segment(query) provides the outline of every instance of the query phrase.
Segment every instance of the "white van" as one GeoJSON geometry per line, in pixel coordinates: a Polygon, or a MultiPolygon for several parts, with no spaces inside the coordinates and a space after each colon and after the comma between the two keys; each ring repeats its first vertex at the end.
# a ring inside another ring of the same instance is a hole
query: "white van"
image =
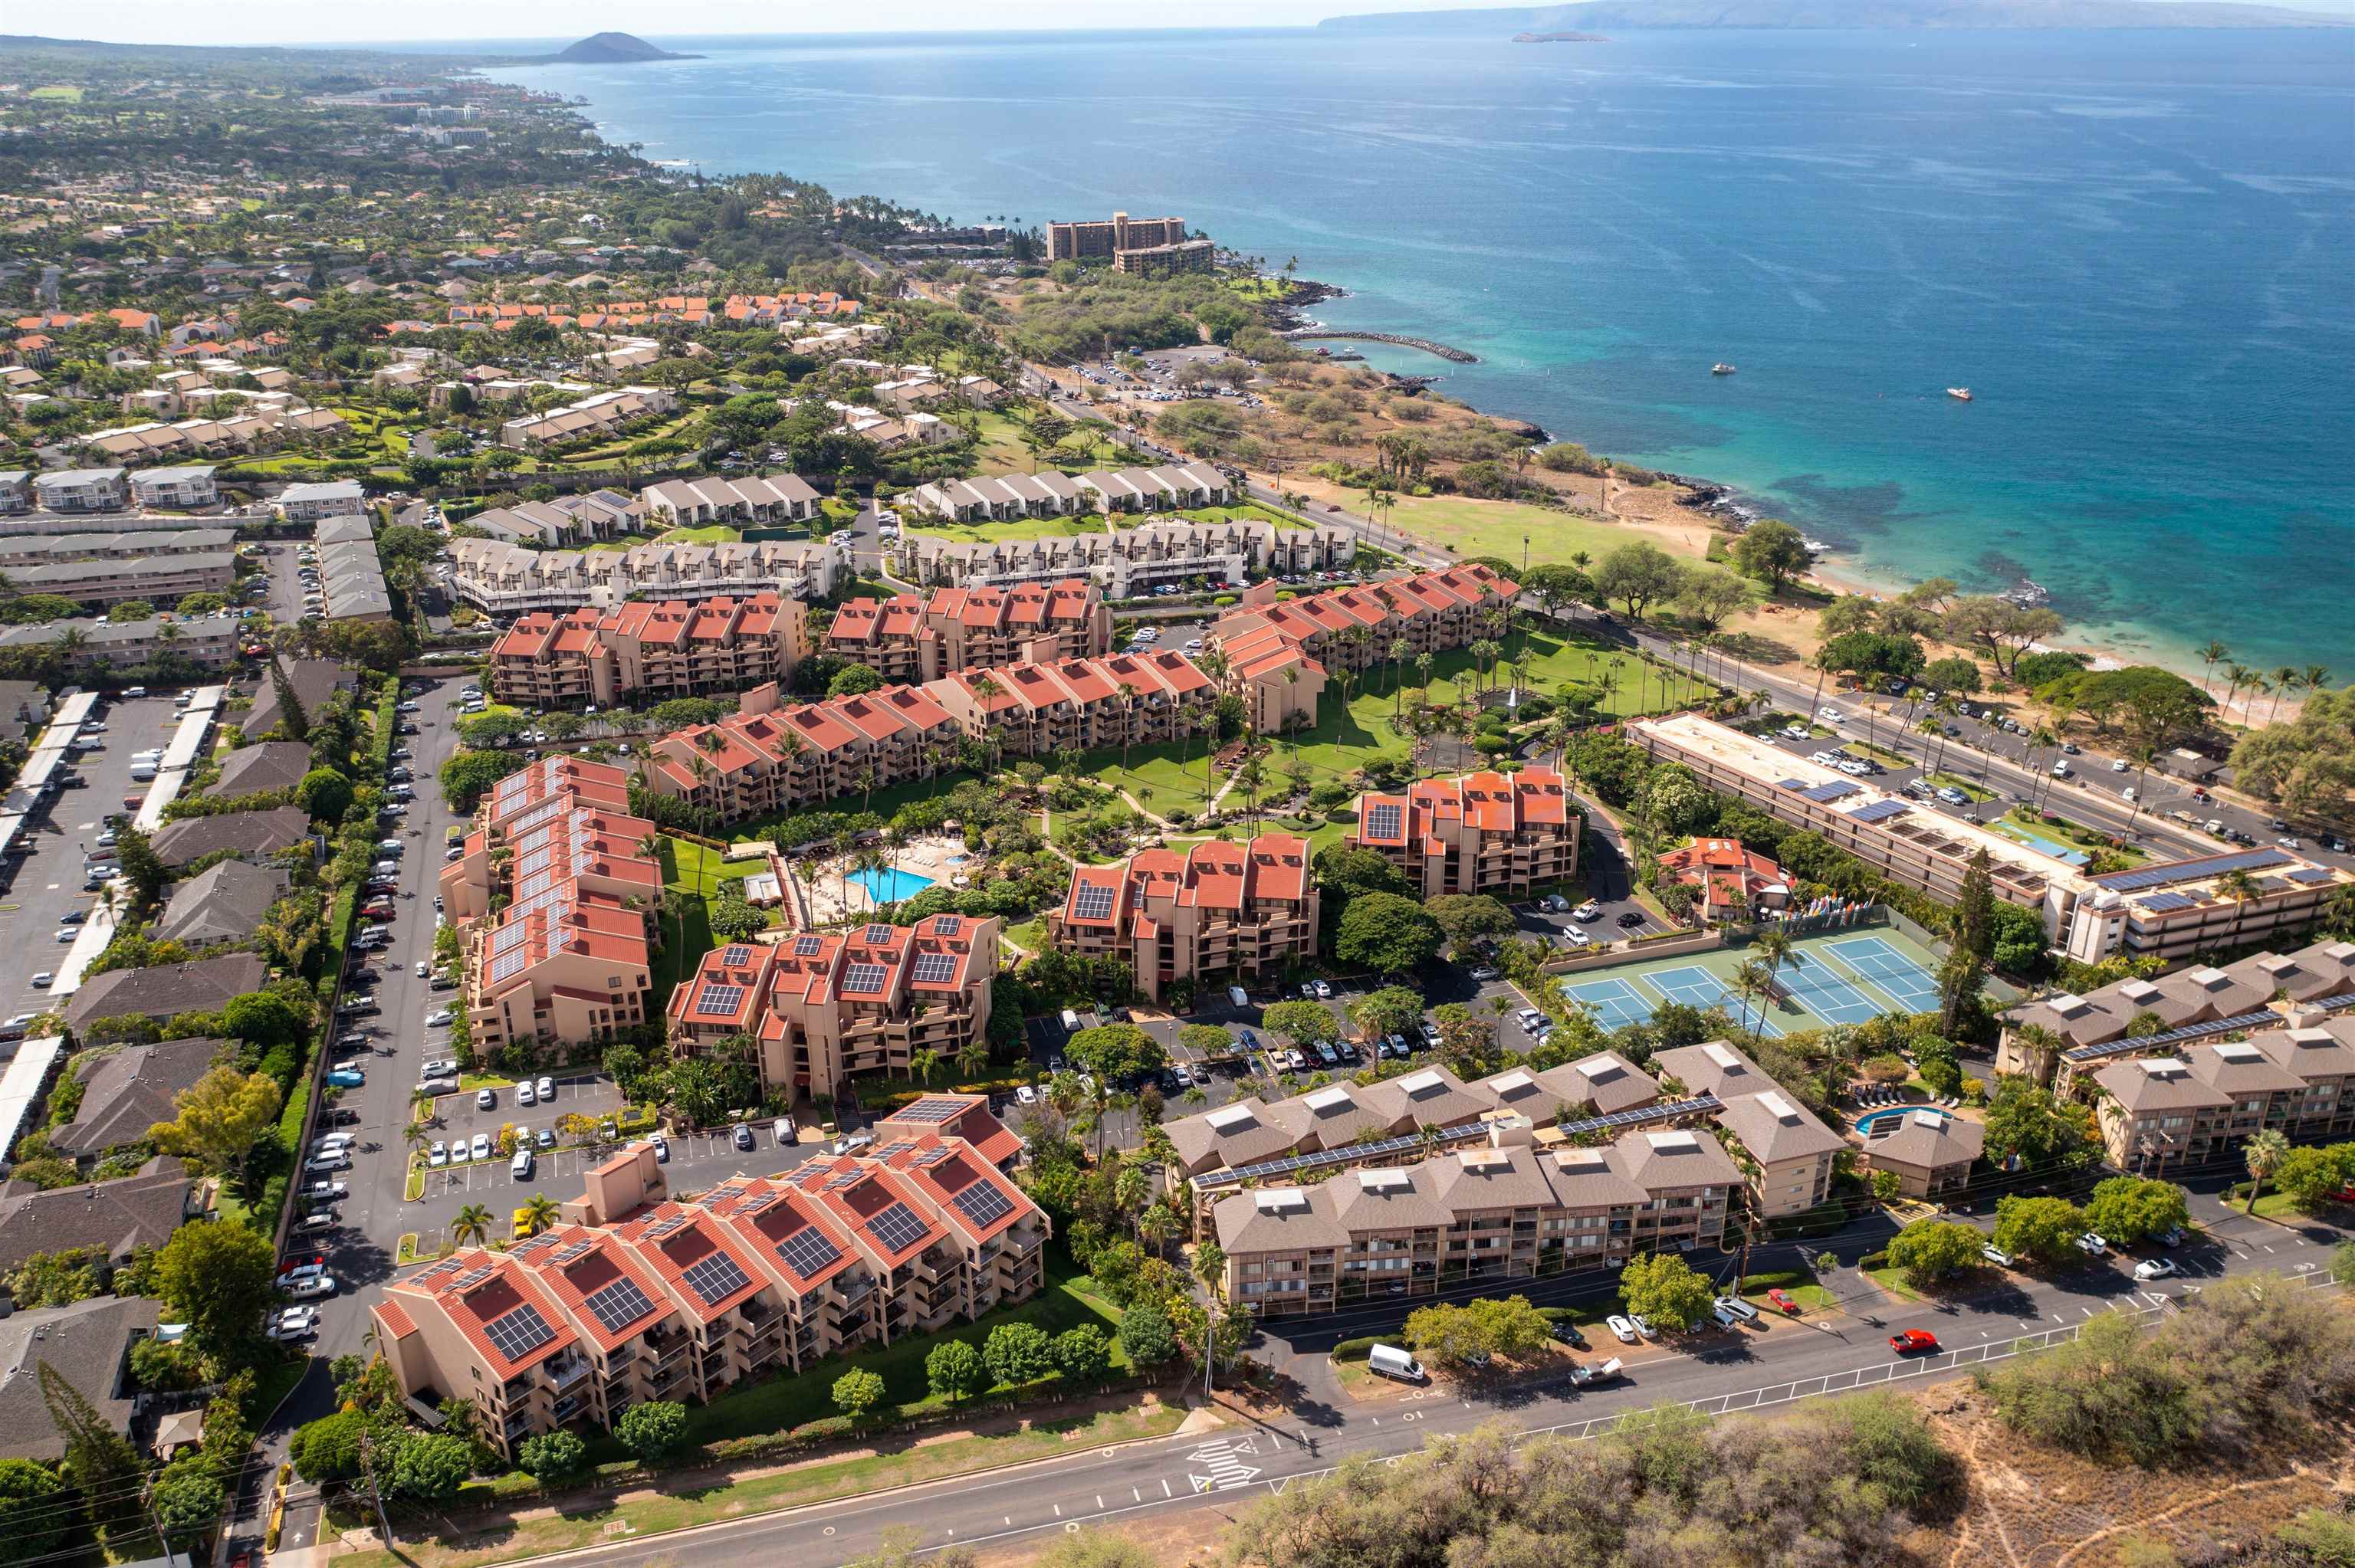
{"type": "Polygon", "coordinates": [[[130,769],[129,776],[132,780],[141,782],[151,781],[157,777],[157,765],[155,761],[133,762],[130,769]]]}
{"type": "Polygon", "coordinates": [[[1248,993],[1240,986],[1231,986],[1228,990],[1228,995],[1232,1005],[1238,1008],[1247,1007],[1249,1003],[1248,993]]]}
{"type": "Polygon", "coordinates": [[[533,1152],[527,1149],[518,1150],[514,1157],[510,1166],[511,1177],[517,1181],[530,1180],[534,1172],[535,1161],[533,1152]]]}
{"type": "Polygon", "coordinates": [[[1067,1009],[1061,1012],[1060,1022],[1066,1035],[1079,1032],[1081,1025],[1080,1018],[1075,1011],[1067,1009]]]}
{"type": "Polygon", "coordinates": [[[160,748],[152,748],[133,754],[131,760],[133,764],[147,763],[160,763],[164,754],[160,748]]]}
{"type": "Polygon", "coordinates": [[[1369,1351],[1369,1367],[1374,1372],[1405,1382],[1419,1383],[1428,1381],[1426,1371],[1402,1348],[1377,1343],[1369,1351]]]}

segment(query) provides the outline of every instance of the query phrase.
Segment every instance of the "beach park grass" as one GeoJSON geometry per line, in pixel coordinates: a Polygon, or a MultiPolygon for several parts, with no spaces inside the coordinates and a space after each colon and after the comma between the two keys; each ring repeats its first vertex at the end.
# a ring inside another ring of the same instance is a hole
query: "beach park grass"
{"type": "Polygon", "coordinates": [[[1526,557],[1530,565],[1569,563],[1581,551],[1598,562],[1608,551],[1643,537],[1625,527],[1555,510],[1521,503],[1442,497],[1427,498],[1406,497],[1399,499],[1385,523],[1453,550],[1459,557],[1495,556],[1518,565],[1526,557]]]}

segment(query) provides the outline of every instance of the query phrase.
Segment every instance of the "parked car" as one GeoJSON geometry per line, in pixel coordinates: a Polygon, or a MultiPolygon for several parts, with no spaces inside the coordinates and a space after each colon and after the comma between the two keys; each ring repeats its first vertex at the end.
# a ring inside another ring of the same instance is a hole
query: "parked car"
{"type": "Polygon", "coordinates": [[[432,1143],[428,1152],[428,1162],[430,1167],[436,1168],[445,1167],[449,1162],[450,1155],[446,1143],[438,1139],[432,1143]]]}
{"type": "Polygon", "coordinates": [[[527,1079],[518,1081],[516,1086],[516,1102],[518,1107],[531,1107],[537,1105],[537,1093],[531,1081],[527,1079]]]}
{"type": "Polygon", "coordinates": [[[2012,1255],[1989,1244],[1980,1248],[1982,1257],[1987,1262],[1998,1267],[2011,1267],[2014,1261],[2012,1255]]]}
{"type": "Polygon", "coordinates": [[[1588,1349],[1588,1342],[1574,1322],[1565,1318],[1554,1320],[1550,1327],[1550,1335],[1554,1340],[1580,1350],[1588,1349]]]}
{"type": "Polygon", "coordinates": [[[325,1298],[335,1294],[337,1287],[336,1279],[331,1276],[322,1275],[282,1287],[285,1294],[299,1300],[325,1298]]]}
{"type": "Polygon", "coordinates": [[[740,1124],[732,1130],[732,1141],[735,1148],[741,1151],[751,1151],[755,1147],[756,1141],[751,1128],[747,1126],[740,1124]]]}
{"type": "Polygon", "coordinates": [[[2092,1256],[2106,1256],[2108,1250],[2108,1245],[2105,1238],[2095,1233],[2089,1232],[2077,1238],[2074,1244],[2078,1249],[2092,1256]]]}
{"type": "Polygon", "coordinates": [[[364,1086],[366,1081],[364,1073],[356,1069],[346,1068],[331,1071],[325,1076],[325,1082],[330,1086],[350,1088],[364,1086]]]}
{"type": "Polygon", "coordinates": [[[485,1087],[478,1091],[475,1099],[475,1106],[478,1110],[491,1110],[496,1107],[496,1097],[495,1089],[485,1087]]]}
{"type": "Polygon", "coordinates": [[[471,1140],[470,1152],[472,1159],[478,1161],[488,1159],[491,1151],[491,1140],[488,1135],[484,1133],[476,1133],[471,1140]]]}
{"type": "Polygon", "coordinates": [[[1798,1302],[1781,1288],[1772,1288],[1766,1292],[1766,1301],[1779,1311],[1789,1316],[1797,1316],[1802,1311],[1798,1302]]]}
{"type": "Polygon", "coordinates": [[[424,1064],[421,1069],[422,1075],[427,1077],[455,1076],[459,1071],[459,1065],[454,1059],[436,1059],[424,1064]]]}
{"type": "Polygon", "coordinates": [[[2137,1282],[2148,1282],[2174,1277],[2182,1272],[2174,1259],[2162,1257],[2146,1260],[2137,1264],[2133,1272],[2137,1282]]]}
{"type": "Polygon", "coordinates": [[[555,1086],[551,1076],[542,1075],[536,1080],[535,1087],[538,1099],[544,1103],[552,1102],[555,1097],[555,1086]]]}
{"type": "Polygon", "coordinates": [[[1638,1343],[1639,1336],[1634,1321],[1626,1316],[1614,1314],[1607,1317],[1606,1325],[1621,1342],[1628,1344],[1638,1343]]]}

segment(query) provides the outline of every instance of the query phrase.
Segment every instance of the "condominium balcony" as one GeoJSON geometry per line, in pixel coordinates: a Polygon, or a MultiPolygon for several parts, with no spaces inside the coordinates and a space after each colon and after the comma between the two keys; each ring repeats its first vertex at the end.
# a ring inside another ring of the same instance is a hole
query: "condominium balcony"
{"type": "Polygon", "coordinates": [[[592,1371],[592,1365],[587,1357],[574,1351],[560,1355],[542,1364],[541,1369],[550,1386],[560,1393],[578,1383],[592,1371]]]}

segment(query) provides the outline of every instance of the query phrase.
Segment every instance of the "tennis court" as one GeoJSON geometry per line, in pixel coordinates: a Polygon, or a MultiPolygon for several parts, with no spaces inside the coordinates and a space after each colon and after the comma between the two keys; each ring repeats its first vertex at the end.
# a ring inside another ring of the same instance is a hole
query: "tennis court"
{"type": "MultiPolygon", "coordinates": [[[[1756,1009],[1747,1008],[1723,980],[1704,966],[1695,965],[1652,972],[1645,979],[1671,1001],[1701,1009],[1720,1007],[1731,1017],[1746,1023],[1755,1022],[1756,1009]]],[[[1779,1035],[1784,1032],[1769,1018],[1763,1032],[1769,1035],[1779,1035]]]]}
{"type": "Polygon", "coordinates": [[[1854,1024],[1868,1022],[1888,1010],[1851,984],[1848,977],[1819,955],[1796,949],[1775,979],[1805,1008],[1832,1024],[1854,1024]]]}
{"type": "Polygon", "coordinates": [[[1648,1021],[1654,1008],[1627,979],[1608,979],[1564,986],[1567,995],[1593,1010],[1598,1025],[1607,1031],[1648,1021]]]}
{"type": "Polygon", "coordinates": [[[1902,1012],[1918,1012],[1935,1011],[1939,1005],[1939,992],[1931,973],[1880,936],[1863,936],[1828,943],[1831,955],[1874,987],[1892,998],[1902,1012]]]}

